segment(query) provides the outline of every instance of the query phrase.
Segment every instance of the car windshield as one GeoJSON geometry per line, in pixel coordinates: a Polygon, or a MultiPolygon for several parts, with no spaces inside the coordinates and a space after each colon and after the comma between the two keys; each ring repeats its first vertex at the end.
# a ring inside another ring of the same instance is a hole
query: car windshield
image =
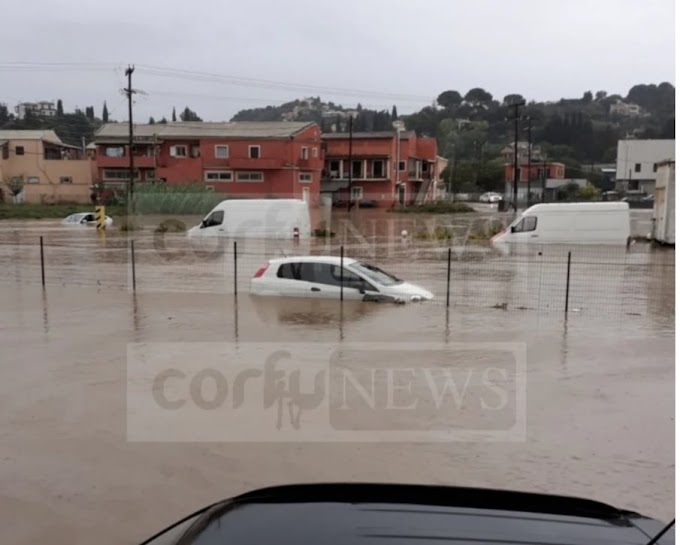
{"type": "Polygon", "coordinates": [[[369,264],[357,262],[350,265],[347,268],[352,270],[383,286],[393,286],[404,282],[395,276],[382,270],[375,266],[369,264]]]}

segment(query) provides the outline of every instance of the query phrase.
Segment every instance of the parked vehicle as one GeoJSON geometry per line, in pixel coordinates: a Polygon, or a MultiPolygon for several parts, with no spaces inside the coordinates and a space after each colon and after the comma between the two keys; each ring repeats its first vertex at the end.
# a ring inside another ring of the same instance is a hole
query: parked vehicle
{"type": "Polygon", "coordinates": [[[217,236],[240,238],[282,239],[303,238],[311,238],[311,232],[309,211],[307,203],[302,200],[292,199],[233,199],[220,202],[203,220],[200,224],[187,231],[190,238],[217,236]]]}
{"type": "Polygon", "coordinates": [[[314,545],[322,543],[336,544],[403,543],[415,544],[438,543],[592,544],[671,545],[675,537],[674,521],[669,524],[592,500],[555,495],[460,487],[390,484],[335,483],[278,486],[257,490],[210,505],[188,516],[147,540],[141,545],[242,544],[277,544],[314,545]]]}
{"type": "Polygon", "coordinates": [[[378,207],[378,203],[376,200],[368,199],[363,199],[359,201],[359,208],[374,208],[378,207]]]}
{"type": "Polygon", "coordinates": [[[630,216],[628,202],[593,202],[591,203],[561,203],[539,204],[532,206],[525,211],[506,229],[492,238],[492,243],[496,245],[515,244],[611,244],[624,245],[629,242],[630,232],[630,216]]]}
{"type": "Polygon", "coordinates": [[[498,203],[501,199],[502,201],[502,195],[498,193],[494,192],[488,192],[483,194],[482,194],[479,199],[480,202],[487,203],[498,203]]]}
{"type": "Polygon", "coordinates": [[[301,256],[275,259],[270,260],[257,270],[251,281],[251,293],[255,295],[270,296],[323,298],[339,299],[342,285],[344,299],[396,303],[415,302],[433,299],[433,294],[422,287],[406,282],[372,265],[345,257],[341,268],[341,258],[336,256],[301,256]]]}
{"type": "MultiPolygon", "coordinates": [[[[94,213],[88,212],[82,212],[69,215],[61,221],[61,225],[72,226],[77,226],[96,227],[96,217],[94,213]]],[[[113,221],[111,217],[105,215],[105,228],[109,228],[113,225],[113,221]]]]}

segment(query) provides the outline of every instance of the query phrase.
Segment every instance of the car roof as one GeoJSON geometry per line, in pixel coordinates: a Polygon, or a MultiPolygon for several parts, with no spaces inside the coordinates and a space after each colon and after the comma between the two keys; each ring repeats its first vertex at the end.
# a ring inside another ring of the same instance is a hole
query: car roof
{"type": "MultiPolygon", "coordinates": [[[[341,261],[340,256],[292,256],[290,257],[278,258],[269,260],[269,264],[275,265],[295,262],[296,263],[302,262],[303,263],[311,262],[318,263],[324,263],[340,265],[341,261]]],[[[343,257],[344,265],[350,265],[357,262],[354,258],[343,257]]]]}
{"type": "MultiPolygon", "coordinates": [[[[199,533],[206,543],[273,543],[384,544],[388,542],[426,544],[434,541],[494,543],[591,544],[645,544],[666,525],[661,522],[593,500],[554,495],[459,487],[391,484],[335,483],[280,486],[256,490],[210,506],[179,543],[193,543],[199,533]]],[[[671,529],[658,543],[672,543],[675,531],[671,529]]]]}

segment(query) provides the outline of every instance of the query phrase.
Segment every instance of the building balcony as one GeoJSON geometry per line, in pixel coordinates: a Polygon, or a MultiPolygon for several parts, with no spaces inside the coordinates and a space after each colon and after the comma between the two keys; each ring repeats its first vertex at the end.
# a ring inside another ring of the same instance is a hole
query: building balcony
{"type": "Polygon", "coordinates": [[[262,157],[258,159],[251,159],[247,157],[234,157],[236,158],[224,159],[222,163],[226,168],[231,168],[237,170],[256,170],[261,169],[265,170],[282,168],[286,165],[286,161],[278,157],[262,157]]]}
{"type": "MultiPolygon", "coordinates": [[[[110,157],[98,155],[96,158],[97,167],[102,168],[129,168],[130,159],[128,156],[120,157],[110,157]]],[[[154,168],[156,165],[156,158],[152,156],[134,156],[134,165],[138,168],[154,168]]]]}

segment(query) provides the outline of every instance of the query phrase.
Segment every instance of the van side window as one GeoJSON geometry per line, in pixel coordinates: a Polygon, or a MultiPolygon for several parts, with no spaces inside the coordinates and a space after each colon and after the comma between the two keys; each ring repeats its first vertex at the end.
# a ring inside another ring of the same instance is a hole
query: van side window
{"type": "Polygon", "coordinates": [[[204,226],[206,227],[217,226],[223,224],[224,215],[224,211],[220,210],[219,211],[215,211],[208,216],[205,220],[204,226]]]}
{"type": "Polygon", "coordinates": [[[537,224],[537,216],[526,216],[515,226],[513,232],[528,232],[536,230],[537,224]]]}

